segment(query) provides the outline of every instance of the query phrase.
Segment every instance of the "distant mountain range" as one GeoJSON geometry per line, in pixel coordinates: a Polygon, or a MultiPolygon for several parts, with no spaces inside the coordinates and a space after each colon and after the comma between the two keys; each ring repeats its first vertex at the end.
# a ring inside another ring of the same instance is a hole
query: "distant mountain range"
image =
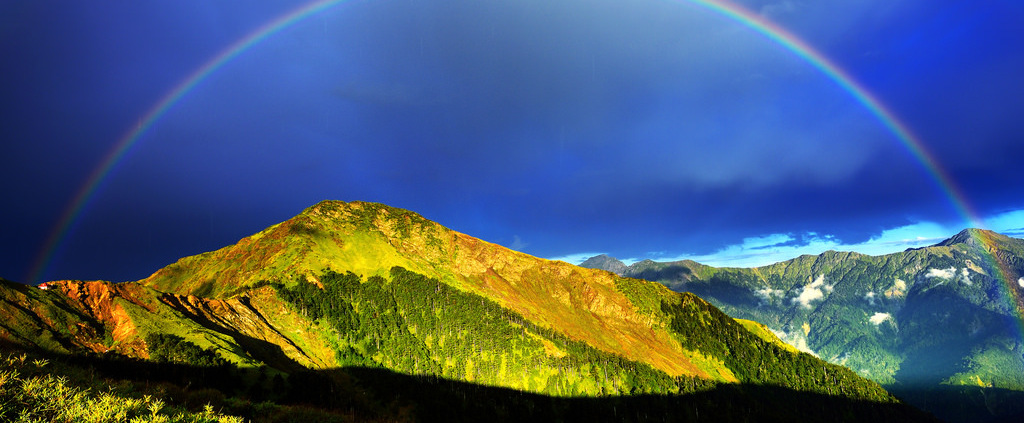
{"type": "Polygon", "coordinates": [[[1016,420],[1024,414],[1024,346],[1021,339],[1021,315],[1024,286],[1024,241],[984,230],[968,229],[934,246],[880,256],[830,251],[756,268],[716,268],[689,261],[667,262],[640,261],[629,266],[607,256],[592,257],[580,266],[607,270],[623,276],[661,282],[675,291],[696,293],[733,317],[761,322],[787,343],[834,363],[844,365],[900,394],[942,417],[961,421],[1016,420]]]}
{"type": "MultiPolygon", "coordinates": [[[[541,420],[781,420],[928,421],[931,417],[901,403],[879,385],[845,368],[800,352],[781,342],[768,328],[786,327],[790,337],[797,317],[769,320],[769,326],[729,317],[694,294],[674,292],[659,284],[537,258],[449,230],[412,212],[372,203],[325,201],[288,220],[216,251],[183,258],[139,282],[55,281],[35,287],[0,280],[0,345],[10,351],[31,351],[59,361],[73,382],[87,378],[133,379],[172,393],[166,400],[196,407],[202,397],[256,421],[281,421],[265,416],[272,402],[313,405],[343,420],[487,420],[504,421],[541,420]]],[[[1,419],[20,410],[0,410],[1,419]]],[[[774,298],[780,311],[788,299],[774,298]]],[[[850,357],[847,364],[866,360],[850,357]]]]}

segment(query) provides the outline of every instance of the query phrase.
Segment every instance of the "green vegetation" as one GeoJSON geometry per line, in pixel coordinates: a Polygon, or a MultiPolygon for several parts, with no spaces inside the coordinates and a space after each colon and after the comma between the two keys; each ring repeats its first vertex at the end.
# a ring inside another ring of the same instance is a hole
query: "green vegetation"
{"type": "Polygon", "coordinates": [[[364,281],[355,274],[326,273],[317,277],[324,288],[303,281],[288,285],[274,284],[281,298],[292,304],[298,312],[328,325],[334,332],[339,365],[380,367],[407,374],[436,376],[563,396],[587,396],[638,393],[670,393],[707,387],[707,382],[685,377],[674,378],[643,363],[636,362],[599,350],[528,321],[519,314],[481,296],[457,290],[436,280],[396,267],[391,270],[390,280],[375,276],[364,281]]]}
{"type": "Polygon", "coordinates": [[[555,397],[426,376],[409,376],[377,368],[351,368],[293,373],[274,389],[282,396],[273,402],[254,402],[241,397],[226,397],[222,391],[205,385],[207,378],[193,377],[186,384],[168,382],[157,370],[170,364],[154,367],[144,362],[112,357],[96,358],[76,357],[47,359],[19,352],[0,361],[0,420],[20,422],[249,422],[253,423],[385,421],[392,422],[430,421],[461,422],[491,421],[496,422],[546,421],[587,422],[611,420],[624,422],[709,420],[716,421],[868,421],[881,422],[930,421],[929,417],[905,405],[872,403],[766,386],[723,384],[685,395],[639,395],[593,398],[555,397]]]}
{"type": "MultiPolygon", "coordinates": [[[[280,296],[308,317],[329,324],[337,337],[338,361],[346,365],[380,367],[408,374],[427,375],[567,396],[621,394],[694,392],[711,388],[714,384],[687,377],[673,378],[642,363],[637,363],[593,348],[535,324],[485,298],[456,290],[435,280],[395,267],[389,280],[373,276],[364,281],[355,274],[328,273],[318,277],[324,288],[306,282],[287,286],[276,284],[280,296]]],[[[876,383],[861,379],[848,369],[822,362],[809,354],[795,353],[753,334],[736,321],[693,295],[683,294],[676,303],[662,302],[657,313],[665,316],[684,349],[695,351],[722,363],[744,383],[753,383],[879,402],[896,401],[876,383]]],[[[641,281],[623,281],[618,287],[642,306],[653,294],[643,295],[641,281]]]]}
{"type": "Polygon", "coordinates": [[[159,363],[173,363],[204,367],[226,366],[228,362],[212,349],[202,349],[197,345],[179,336],[168,334],[154,334],[147,335],[146,342],[151,359],[159,363]]]}
{"type": "MultiPolygon", "coordinates": [[[[376,203],[324,201],[308,208],[295,217],[241,240],[236,244],[214,251],[183,258],[148,277],[145,284],[161,291],[215,298],[229,297],[263,280],[286,278],[297,275],[318,274],[325,271],[352,271],[365,275],[387,276],[388,269],[396,265],[423,273],[432,268],[398,252],[395,240],[408,241],[414,239],[435,252],[445,250],[441,237],[447,230],[413,212],[376,203]]],[[[436,255],[434,265],[443,265],[444,255],[436,255]]]]}
{"type": "Polygon", "coordinates": [[[71,379],[64,375],[57,375],[52,372],[49,360],[42,358],[30,358],[27,353],[0,356],[0,421],[19,422],[75,422],[102,423],[111,422],[156,423],[244,423],[242,418],[219,413],[207,404],[201,411],[191,411],[167,404],[163,399],[148,395],[134,395],[132,387],[126,384],[106,385],[94,382],[91,386],[83,386],[81,378],[71,379]]]}
{"type": "Polygon", "coordinates": [[[894,398],[875,383],[861,378],[846,368],[826,363],[806,353],[794,353],[754,335],[736,321],[696,296],[686,293],[681,296],[679,302],[674,304],[664,303],[662,308],[672,318],[670,326],[687,349],[699,349],[710,355],[723,361],[739,378],[741,382],[785,387],[797,390],[822,393],[879,402],[895,402],[894,398]]]}
{"type": "MultiPolygon", "coordinates": [[[[961,422],[1001,418],[997,411],[1007,409],[999,402],[976,400],[977,396],[992,391],[990,398],[1018,398],[1008,392],[1015,390],[1024,393],[1024,347],[1018,329],[1024,290],[1018,289],[1017,278],[1024,274],[1024,241],[981,230],[968,230],[935,246],[877,257],[832,251],[753,269],[712,268],[687,261],[669,263],[639,262],[622,272],[627,276],[643,276],[674,289],[695,293],[733,317],[761,322],[789,342],[891,388],[906,392],[920,405],[952,412],[940,416],[961,422]],[[931,401],[916,392],[934,390],[945,401],[931,401]],[[956,397],[956,392],[962,392],[962,408],[945,405],[956,397]],[[959,391],[954,386],[974,387],[959,391]],[[1003,281],[1005,271],[1011,280],[1003,281]]],[[[708,349],[720,355],[724,348],[713,340],[705,340],[708,349]]],[[[738,371],[741,381],[751,375],[738,371]]]]}

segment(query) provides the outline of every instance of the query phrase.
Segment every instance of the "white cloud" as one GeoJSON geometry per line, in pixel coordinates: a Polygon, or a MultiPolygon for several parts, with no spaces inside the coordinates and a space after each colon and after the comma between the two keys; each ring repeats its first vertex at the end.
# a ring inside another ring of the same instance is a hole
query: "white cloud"
{"type": "Polygon", "coordinates": [[[927,273],[926,273],[925,277],[929,278],[952,279],[955,275],[956,271],[956,267],[952,267],[948,269],[935,269],[929,268],[927,273]]]}
{"type": "Polygon", "coordinates": [[[771,289],[772,288],[768,287],[763,288],[754,290],[754,294],[759,297],[769,302],[773,297],[783,298],[785,294],[784,290],[775,289],[771,289]]]}
{"type": "Polygon", "coordinates": [[[886,320],[891,319],[891,314],[889,313],[876,312],[868,319],[871,323],[877,326],[886,320]]]}
{"type": "Polygon", "coordinates": [[[688,259],[716,267],[754,267],[766,265],[790,259],[805,254],[819,254],[824,251],[840,249],[841,244],[830,236],[821,236],[811,233],[806,233],[799,240],[788,234],[775,234],[757,237],[745,238],[742,243],[725,247],[711,254],[698,255],[688,254],[653,258],[658,261],[674,261],[688,259]]]}
{"type": "Polygon", "coordinates": [[[755,237],[749,237],[744,239],[741,245],[742,248],[755,249],[773,246],[778,246],[795,240],[791,235],[785,234],[772,234],[767,236],[755,237]]]}
{"type": "Polygon", "coordinates": [[[874,306],[875,304],[875,299],[876,293],[872,291],[869,292],[864,295],[864,299],[868,301],[870,305],[874,306]]]}
{"type": "MultiPolygon", "coordinates": [[[[918,248],[935,244],[960,232],[965,225],[982,226],[994,231],[1014,236],[1024,236],[1024,210],[1016,210],[988,217],[981,222],[962,222],[949,226],[931,222],[918,222],[884,230],[862,243],[845,243],[832,235],[808,232],[799,235],[791,234],[771,234],[744,238],[740,243],[724,247],[710,254],[674,254],[670,252],[648,253],[648,259],[664,262],[688,259],[715,267],[759,267],[791,259],[805,254],[816,255],[828,250],[851,251],[874,256],[899,252],[911,248],[918,248]]],[[[576,264],[599,253],[580,253],[554,258],[576,264]]],[[[628,265],[641,259],[625,259],[621,260],[628,265]]],[[[906,293],[905,287],[896,290],[906,293]]]]}
{"type": "Polygon", "coordinates": [[[932,222],[922,222],[882,231],[865,242],[856,244],[847,244],[831,235],[807,232],[798,237],[791,234],[771,234],[762,236],[745,238],[741,243],[725,247],[713,253],[700,255],[690,254],[656,257],[651,258],[658,261],[673,261],[689,259],[705,264],[718,267],[755,267],[767,265],[791,259],[805,254],[816,255],[828,250],[853,251],[870,255],[880,255],[903,251],[908,248],[922,247],[937,243],[959,232],[962,228],[950,229],[932,222]]]}
{"type": "Polygon", "coordinates": [[[817,356],[817,355],[813,350],[809,348],[807,338],[804,334],[797,330],[791,331],[793,332],[778,331],[769,328],[779,339],[788,344],[801,351],[817,356]]]}
{"type": "Polygon", "coordinates": [[[961,281],[966,285],[971,286],[972,282],[969,277],[968,268],[963,268],[961,274],[961,281]]]}
{"type": "Polygon", "coordinates": [[[811,302],[822,299],[824,295],[821,288],[824,284],[824,275],[819,275],[819,277],[809,284],[804,286],[800,294],[791,301],[794,303],[799,303],[804,309],[811,309],[811,302]]]}
{"type": "Polygon", "coordinates": [[[1024,288],[1024,277],[1020,277],[1017,282],[1018,282],[1018,285],[1022,288],[1024,288]]]}
{"type": "Polygon", "coordinates": [[[1014,210],[1016,211],[1005,212],[985,219],[985,225],[988,229],[1013,236],[1018,236],[1024,234],[1024,210],[1014,210]]]}

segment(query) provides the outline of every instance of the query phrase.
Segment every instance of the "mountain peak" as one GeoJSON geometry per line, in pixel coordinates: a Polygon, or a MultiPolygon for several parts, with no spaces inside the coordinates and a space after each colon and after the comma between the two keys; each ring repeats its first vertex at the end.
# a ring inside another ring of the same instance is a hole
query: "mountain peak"
{"type": "Polygon", "coordinates": [[[378,217],[405,217],[420,221],[427,220],[415,212],[394,207],[379,203],[358,201],[347,202],[336,200],[324,200],[304,210],[300,215],[315,217],[321,217],[333,220],[341,219],[350,220],[357,220],[372,219],[378,217]]]}
{"type": "Polygon", "coordinates": [[[1008,241],[1010,238],[1006,236],[990,230],[975,228],[967,228],[952,237],[937,244],[939,246],[951,246],[957,244],[965,244],[969,246],[978,246],[980,241],[983,239],[987,242],[995,241],[1000,242],[1008,241]]]}
{"type": "Polygon", "coordinates": [[[600,254],[600,255],[589,258],[578,266],[586,268],[605,270],[621,276],[626,271],[627,267],[623,262],[613,257],[611,257],[605,254],[600,254]]]}

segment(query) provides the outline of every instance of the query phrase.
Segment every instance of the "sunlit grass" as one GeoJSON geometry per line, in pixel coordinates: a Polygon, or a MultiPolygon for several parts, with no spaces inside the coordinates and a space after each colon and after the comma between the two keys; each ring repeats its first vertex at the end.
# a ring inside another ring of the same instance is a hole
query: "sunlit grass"
{"type": "Polygon", "coordinates": [[[117,422],[140,423],[146,422],[159,423],[243,423],[243,418],[218,413],[209,404],[200,412],[190,412],[167,404],[161,399],[149,395],[133,396],[121,392],[115,384],[105,390],[80,386],[69,381],[67,376],[48,373],[49,361],[44,359],[29,359],[27,355],[11,353],[0,359],[0,421],[32,423],[39,422],[71,422],[96,423],[117,422]]]}

